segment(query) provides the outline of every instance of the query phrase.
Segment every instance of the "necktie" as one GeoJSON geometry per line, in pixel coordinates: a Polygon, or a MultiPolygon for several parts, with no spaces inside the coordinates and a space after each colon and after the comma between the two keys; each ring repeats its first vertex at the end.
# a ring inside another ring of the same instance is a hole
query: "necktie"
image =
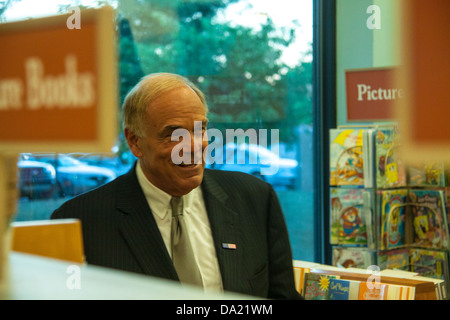
{"type": "Polygon", "coordinates": [[[171,237],[172,260],[181,283],[191,284],[193,285],[202,286],[202,280],[193,252],[189,239],[189,237],[183,215],[183,207],[182,198],[178,197],[172,197],[171,202],[172,214],[171,237]]]}

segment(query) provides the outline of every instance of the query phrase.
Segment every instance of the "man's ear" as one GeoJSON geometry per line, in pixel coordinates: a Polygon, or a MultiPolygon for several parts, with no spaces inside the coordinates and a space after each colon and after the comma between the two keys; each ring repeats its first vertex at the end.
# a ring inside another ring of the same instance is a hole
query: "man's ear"
{"type": "Polygon", "coordinates": [[[139,158],[142,157],[142,153],[140,149],[140,144],[139,142],[140,138],[133,132],[127,128],[125,128],[124,132],[129,148],[135,157],[139,158]]]}

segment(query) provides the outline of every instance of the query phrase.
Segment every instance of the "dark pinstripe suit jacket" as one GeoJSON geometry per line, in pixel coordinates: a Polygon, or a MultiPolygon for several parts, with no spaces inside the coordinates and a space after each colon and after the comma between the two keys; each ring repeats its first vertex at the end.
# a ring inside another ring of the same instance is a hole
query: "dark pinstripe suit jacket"
{"type": "MultiPolygon", "coordinates": [[[[299,298],[294,285],[291,250],[286,227],[279,203],[275,193],[271,186],[261,180],[245,174],[234,172],[226,172],[206,169],[202,185],[203,194],[211,226],[223,282],[224,290],[269,298],[292,299],[299,298]],[[236,244],[236,250],[223,248],[224,243],[236,244]]],[[[82,224],[86,263],[146,274],[167,279],[179,280],[160,233],[138,181],[134,168],[130,172],[103,186],[66,202],[52,214],[52,219],[63,218],[79,218],[82,224]]]]}

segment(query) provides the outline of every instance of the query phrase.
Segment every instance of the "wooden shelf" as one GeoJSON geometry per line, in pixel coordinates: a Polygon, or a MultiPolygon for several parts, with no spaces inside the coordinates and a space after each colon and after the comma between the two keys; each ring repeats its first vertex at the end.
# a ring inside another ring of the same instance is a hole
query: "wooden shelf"
{"type": "MultiPolygon", "coordinates": [[[[437,300],[435,284],[432,282],[424,281],[420,280],[416,280],[412,278],[406,278],[392,277],[380,275],[380,283],[385,284],[391,284],[398,285],[415,287],[415,300],[437,300]]],[[[367,281],[371,274],[353,273],[352,272],[340,271],[321,269],[317,268],[317,269],[314,268],[309,271],[312,273],[316,273],[334,275],[340,276],[341,279],[363,281],[367,281]]]]}
{"type": "Polygon", "coordinates": [[[74,219],[61,219],[57,220],[43,220],[35,221],[15,222],[11,223],[12,239],[11,251],[31,254],[78,263],[84,263],[84,252],[81,225],[81,221],[74,219]]]}

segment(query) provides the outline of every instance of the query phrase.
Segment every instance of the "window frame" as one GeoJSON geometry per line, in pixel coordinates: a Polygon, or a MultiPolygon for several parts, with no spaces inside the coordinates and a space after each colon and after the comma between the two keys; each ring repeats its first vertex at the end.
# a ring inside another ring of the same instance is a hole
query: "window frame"
{"type": "Polygon", "coordinates": [[[331,265],[332,259],[331,246],[329,240],[329,196],[330,192],[329,177],[329,129],[336,127],[337,114],[336,109],[336,0],[313,0],[313,113],[314,120],[313,147],[315,160],[314,165],[314,185],[315,189],[314,198],[315,213],[314,218],[315,242],[315,262],[331,265]]]}

